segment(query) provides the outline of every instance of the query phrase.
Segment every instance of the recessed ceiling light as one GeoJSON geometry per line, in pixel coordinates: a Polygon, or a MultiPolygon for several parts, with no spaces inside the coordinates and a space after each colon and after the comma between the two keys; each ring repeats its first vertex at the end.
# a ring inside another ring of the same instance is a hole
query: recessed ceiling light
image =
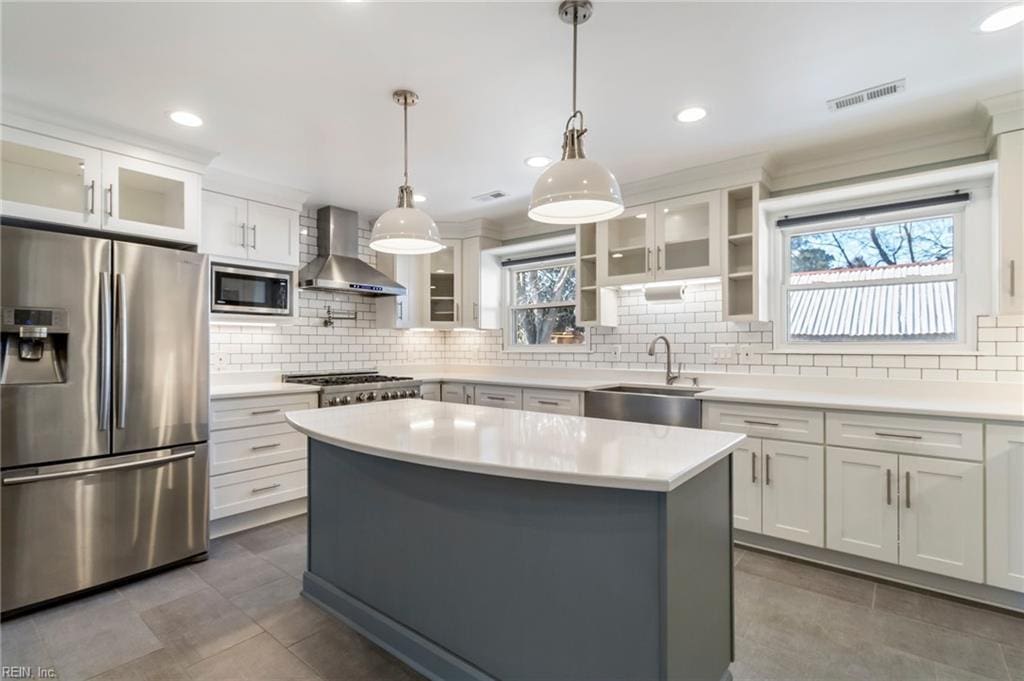
{"type": "Polygon", "coordinates": [[[707,114],[706,110],[700,107],[690,107],[680,111],[676,116],[676,120],[682,123],[692,123],[703,119],[707,114]]]}
{"type": "Polygon", "coordinates": [[[551,164],[552,160],[551,158],[544,156],[530,156],[525,159],[524,162],[528,167],[535,168],[544,168],[551,164]]]}
{"type": "Polygon", "coordinates": [[[178,110],[180,111],[174,111],[168,114],[170,119],[177,124],[187,127],[198,127],[203,125],[203,121],[201,117],[191,112],[178,110]]]}
{"type": "Polygon", "coordinates": [[[420,203],[424,202],[428,199],[425,195],[419,194],[414,194],[413,198],[416,203],[420,203]]]}
{"type": "Polygon", "coordinates": [[[1024,4],[1018,4],[1005,7],[992,13],[980,24],[979,29],[983,32],[994,32],[1009,28],[1024,21],[1024,4]]]}

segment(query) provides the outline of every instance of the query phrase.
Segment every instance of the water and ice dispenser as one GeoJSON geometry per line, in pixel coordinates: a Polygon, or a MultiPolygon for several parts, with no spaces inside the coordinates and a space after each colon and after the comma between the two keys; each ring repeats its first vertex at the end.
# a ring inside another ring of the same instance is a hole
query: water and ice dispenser
{"type": "Polygon", "coordinates": [[[67,310],[51,308],[2,307],[0,311],[0,385],[65,383],[68,343],[67,310]]]}

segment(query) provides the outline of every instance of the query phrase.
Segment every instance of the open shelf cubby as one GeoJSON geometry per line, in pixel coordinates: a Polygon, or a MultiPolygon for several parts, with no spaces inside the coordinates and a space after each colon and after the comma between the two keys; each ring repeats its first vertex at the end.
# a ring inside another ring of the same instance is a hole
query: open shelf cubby
{"type": "Polygon", "coordinates": [[[759,192],[755,184],[726,190],[725,210],[726,232],[726,270],[725,313],[727,318],[750,317],[754,314],[755,287],[756,279],[754,272],[757,243],[755,236],[756,226],[755,210],[759,192]]]}

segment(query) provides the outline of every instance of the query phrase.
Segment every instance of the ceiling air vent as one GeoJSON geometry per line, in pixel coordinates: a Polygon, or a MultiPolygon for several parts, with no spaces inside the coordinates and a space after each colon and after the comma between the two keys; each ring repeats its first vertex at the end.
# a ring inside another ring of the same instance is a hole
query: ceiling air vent
{"type": "Polygon", "coordinates": [[[485,202],[493,201],[504,198],[508,196],[506,192],[499,190],[495,190],[483,193],[472,197],[474,201],[485,202]]]}
{"type": "Polygon", "coordinates": [[[906,78],[876,86],[828,100],[827,104],[830,111],[840,111],[858,105],[896,94],[905,90],[906,86],[906,78]]]}

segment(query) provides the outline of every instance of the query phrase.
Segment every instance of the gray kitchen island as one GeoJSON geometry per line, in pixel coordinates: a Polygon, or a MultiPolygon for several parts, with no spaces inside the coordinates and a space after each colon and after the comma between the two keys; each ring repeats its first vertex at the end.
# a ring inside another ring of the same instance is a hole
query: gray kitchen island
{"type": "Polygon", "coordinates": [[[302,593],[432,679],[581,680],[717,679],[726,675],[733,651],[730,451],[743,439],[738,434],[416,400],[291,412],[287,421],[309,437],[309,553],[302,593]]]}

